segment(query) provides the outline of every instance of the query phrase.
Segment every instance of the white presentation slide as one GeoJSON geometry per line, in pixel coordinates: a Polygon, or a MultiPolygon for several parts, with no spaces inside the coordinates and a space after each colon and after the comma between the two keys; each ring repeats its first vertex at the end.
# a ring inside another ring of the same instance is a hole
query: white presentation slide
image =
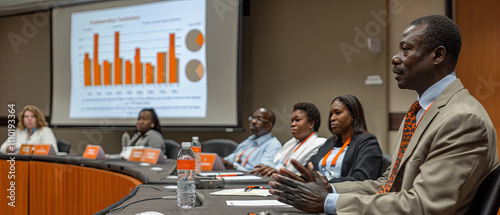
{"type": "Polygon", "coordinates": [[[71,13],[70,59],[71,63],[71,89],[69,119],[92,118],[136,118],[142,108],[154,108],[158,115],[164,118],[204,118],[207,114],[207,76],[208,72],[206,56],[206,0],[195,0],[191,1],[172,1],[79,12],[71,13]]]}

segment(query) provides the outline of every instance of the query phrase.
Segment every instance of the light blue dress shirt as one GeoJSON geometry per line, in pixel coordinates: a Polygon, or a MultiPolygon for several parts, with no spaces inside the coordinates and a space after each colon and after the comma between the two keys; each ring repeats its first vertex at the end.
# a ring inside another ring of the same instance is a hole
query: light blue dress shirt
{"type": "MultiPolygon", "coordinates": [[[[336,165],[332,167],[331,163],[340,150],[342,148],[340,147],[334,147],[332,151],[326,160],[326,166],[323,168],[325,169],[321,168],[320,167],[319,172],[328,180],[330,180],[333,178],[339,178],[341,175],[343,160],[347,151],[349,147],[347,145],[337,159],[336,164],[336,165]]],[[[321,165],[323,162],[324,158],[321,158],[318,165],[319,166],[321,167],[321,165]]]]}
{"type": "MultiPolygon", "coordinates": [[[[419,103],[422,108],[417,114],[416,118],[418,123],[423,116],[425,112],[432,104],[435,100],[447,86],[453,82],[456,78],[456,74],[457,73],[453,72],[434,84],[430,87],[420,96],[418,98],[419,103]]],[[[328,195],[325,201],[324,206],[324,212],[328,214],[336,214],[337,204],[339,194],[337,194],[335,187],[332,185],[334,192],[328,195]]]]}
{"type": "Polygon", "coordinates": [[[238,147],[229,155],[224,158],[226,161],[233,162],[237,170],[244,171],[248,171],[253,170],[256,165],[261,164],[265,165],[272,166],[274,162],[274,157],[281,148],[281,143],[276,137],[272,137],[270,133],[266,133],[268,134],[263,135],[256,139],[254,134],[238,145],[238,147]],[[240,153],[244,152],[240,158],[241,160],[241,164],[236,162],[236,159],[240,153]],[[244,166],[245,161],[247,161],[244,166]]]}

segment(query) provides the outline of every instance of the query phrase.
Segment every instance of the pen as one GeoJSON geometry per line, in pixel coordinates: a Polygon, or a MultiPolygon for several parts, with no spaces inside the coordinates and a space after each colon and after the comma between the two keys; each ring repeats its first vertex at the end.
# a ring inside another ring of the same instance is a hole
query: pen
{"type": "Polygon", "coordinates": [[[245,192],[248,192],[252,190],[253,189],[268,189],[268,188],[261,186],[247,186],[249,187],[245,188],[245,192]]]}

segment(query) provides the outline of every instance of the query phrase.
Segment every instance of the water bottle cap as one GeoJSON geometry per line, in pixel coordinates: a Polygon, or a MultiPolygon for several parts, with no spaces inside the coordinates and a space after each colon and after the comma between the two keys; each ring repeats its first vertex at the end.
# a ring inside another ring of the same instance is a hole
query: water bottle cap
{"type": "Polygon", "coordinates": [[[197,136],[193,136],[192,139],[194,141],[198,141],[199,139],[199,137],[197,136]]]}
{"type": "Polygon", "coordinates": [[[187,147],[191,147],[191,142],[182,142],[182,147],[185,147],[183,148],[187,147]]]}

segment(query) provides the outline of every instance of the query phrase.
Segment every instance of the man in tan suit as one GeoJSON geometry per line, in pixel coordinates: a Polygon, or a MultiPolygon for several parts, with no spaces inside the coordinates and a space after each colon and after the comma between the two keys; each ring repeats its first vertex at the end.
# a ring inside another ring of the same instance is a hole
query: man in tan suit
{"type": "Polygon", "coordinates": [[[329,185],[313,169],[312,165],[300,168],[303,178],[299,178],[281,169],[282,175],[272,175],[276,181],[270,182],[272,194],[276,195],[278,200],[305,211],[344,214],[467,214],[477,189],[484,178],[499,165],[496,147],[496,132],[487,113],[480,103],[470,95],[456,76],[454,72],[461,46],[461,37],[457,26],[448,17],[433,15],[420,18],[411,23],[403,33],[399,46],[400,50],[392,59],[393,71],[400,88],[414,90],[418,93],[418,106],[412,131],[408,139],[406,123],[402,123],[398,133],[400,146],[396,148],[392,158],[392,163],[383,176],[378,179],[359,182],[346,182],[329,185]]]}

